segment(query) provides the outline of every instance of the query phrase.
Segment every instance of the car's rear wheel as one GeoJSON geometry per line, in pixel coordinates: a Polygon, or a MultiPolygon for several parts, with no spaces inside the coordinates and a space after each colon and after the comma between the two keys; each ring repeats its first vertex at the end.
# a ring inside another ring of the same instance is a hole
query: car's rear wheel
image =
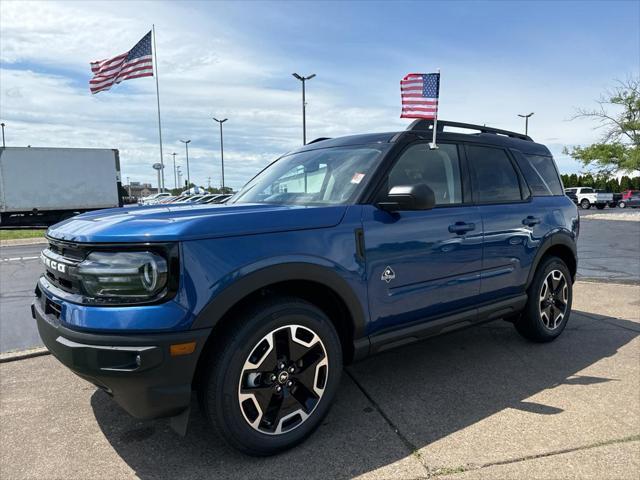
{"type": "Polygon", "coordinates": [[[261,456],[275,454],[299,443],[315,430],[327,412],[338,387],[342,366],[342,353],[340,341],[335,329],[326,314],[310,303],[294,298],[285,298],[260,305],[239,315],[233,322],[233,328],[211,347],[200,392],[200,399],[207,417],[229,444],[247,454],[261,456]]]}
{"type": "Polygon", "coordinates": [[[581,208],[586,209],[590,209],[591,205],[588,199],[583,199],[580,203],[581,208]]]}
{"type": "Polygon", "coordinates": [[[528,290],[528,300],[524,311],[514,324],[519,333],[529,340],[540,342],[552,341],[562,333],[570,317],[572,301],[572,281],[570,272],[565,263],[559,257],[549,256],[539,266],[528,290]]]}
{"type": "Polygon", "coordinates": [[[619,207],[624,209],[626,206],[625,202],[623,201],[619,202],[618,205],[619,207]]]}

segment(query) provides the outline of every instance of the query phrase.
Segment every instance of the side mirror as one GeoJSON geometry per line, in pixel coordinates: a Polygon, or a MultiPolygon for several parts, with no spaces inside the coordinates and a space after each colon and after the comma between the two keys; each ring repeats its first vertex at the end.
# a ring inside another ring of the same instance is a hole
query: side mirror
{"type": "Polygon", "coordinates": [[[389,191],[387,201],[377,204],[380,208],[386,211],[419,210],[427,210],[432,209],[435,205],[435,195],[432,189],[425,184],[415,184],[417,185],[397,186],[392,187],[389,191]]]}

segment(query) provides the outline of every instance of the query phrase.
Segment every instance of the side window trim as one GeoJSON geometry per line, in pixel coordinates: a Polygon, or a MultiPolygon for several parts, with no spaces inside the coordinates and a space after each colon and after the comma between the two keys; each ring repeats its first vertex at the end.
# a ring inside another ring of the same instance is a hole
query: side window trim
{"type": "Polygon", "coordinates": [[[523,175],[518,166],[512,153],[507,149],[494,145],[478,143],[469,143],[467,142],[463,144],[465,152],[465,158],[468,158],[469,170],[471,173],[475,167],[472,164],[471,158],[468,151],[469,147],[479,147],[495,149],[504,152],[515,173],[518,180],[520,192],[520,200],[508,200],[510,201],[501,200],[490,202],[479,202],[473,179],[474,175],[470,174],[470,178],[472,193],[473,205],[496,205],[503,204],[526,203],[531,202],[532,194],[529,186],[526,182],[523,175]]]}
{"type": "MultiPolygon", "coordinates": [[[[451,204],[445,204],[435,205],[434,208],[455,208],[472,204],[471,189],[471,176],[466,157],[466,152],[461,142],[445,141],[440,143],[455,146],[457,151],[459,164],[461,188],[462,202],[451,204]]],[[[424,140],[418,140],[406,144],[402,148],[388,165],[378,184],[374,190],[370,203],[376,204],[382,196],[388,194],[384,190],[387,184],[386,180],[388,179],[391,172],[397,163],[410,148],[421,145],[429,145],[431,142],[424,140]]]]}

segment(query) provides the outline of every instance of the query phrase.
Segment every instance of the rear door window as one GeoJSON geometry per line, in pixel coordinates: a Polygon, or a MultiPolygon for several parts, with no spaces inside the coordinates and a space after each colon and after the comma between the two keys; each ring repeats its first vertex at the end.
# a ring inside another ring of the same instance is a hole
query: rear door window
{"type": "Polygon", "coordinates": [[[526,154],[522,155],[516,155],[518,164],[534,196],[542,196],[563,195],[562,183],[556,169],[554,160],[551,156],[533,155],[526,154]]]}
{"type": "Polygon", "coordinates": [[[474,195],[477,203],[501,203],[519,201],[523,199],[518,175],[505,151],[501,149],[481,146],[467,146],[467,152],[472,170],[474,195]]]}

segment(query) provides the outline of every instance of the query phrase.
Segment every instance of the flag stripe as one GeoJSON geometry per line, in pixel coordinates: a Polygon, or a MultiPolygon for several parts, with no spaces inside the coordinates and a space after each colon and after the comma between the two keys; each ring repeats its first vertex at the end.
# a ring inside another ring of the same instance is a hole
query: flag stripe
{"type": "Polygon", "coordinates": [[[115,77],[120,76],[123,74],[136,69],[143,68],[152,67],[152,59],[135,62],[130,64],[126,67],[121,69],[117,72],[110,75],[97,75],[90,80],[90,84],[98,83],[102,83],[104,81],[109,80],[115,77]]]}
{"type": "Polygon", "coordinates": [[[90,83],[90,87],[94,88],[98,88],[104,85],[112,83],[117,83],[124,78],[129,74],[133,73],[137,73],[141,71],[147,71],[153,73],[153,70],[151,66],[141,66],[141,67],[129,70],[118,75],[117,77],[93,83],[90,83]]]}
{"type": "Polygon", "coordinates": [[[113,58],[91,63],[91,69],[95,72],[100,70],[106,67],[109,68],[112,64],[119,63],[125,60],[128,54],[126,53],[113,58]]]}
{"type": "Polygon", "coordinates": [[[430,119],[435,119],[436,117],[435,115],[413,114],[408,115],[402,114],[400,118],[411,118],[430,119]]]}

